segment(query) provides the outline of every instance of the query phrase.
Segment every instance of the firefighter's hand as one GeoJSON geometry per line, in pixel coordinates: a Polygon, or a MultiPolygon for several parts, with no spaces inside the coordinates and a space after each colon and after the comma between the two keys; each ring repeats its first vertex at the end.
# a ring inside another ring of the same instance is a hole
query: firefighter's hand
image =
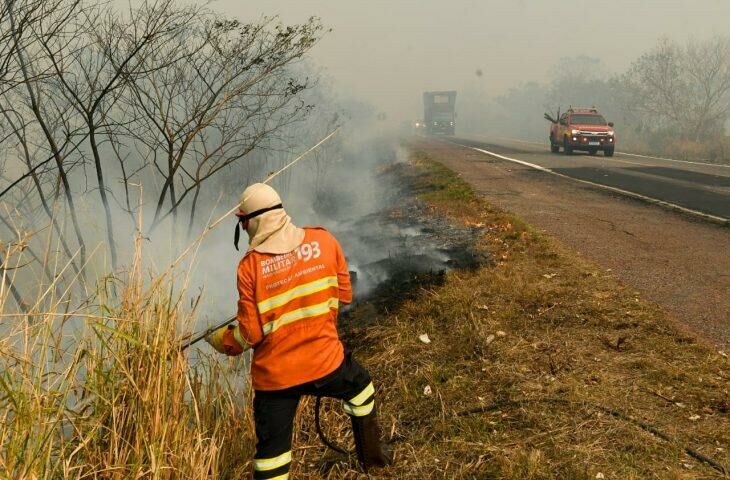
{"type": "Polygon", "coordinates": [[[205,341],[209,344],[218,352],[224,354],[229,354],[224,345],[224,337],[227,331],[237,327],[231,325],[227,325],[211,333],[205,337],[205,341]]]}

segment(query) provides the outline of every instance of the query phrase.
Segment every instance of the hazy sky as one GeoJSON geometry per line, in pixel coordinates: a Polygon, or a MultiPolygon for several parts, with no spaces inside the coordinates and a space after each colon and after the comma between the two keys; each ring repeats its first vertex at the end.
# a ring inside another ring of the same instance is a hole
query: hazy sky
{"type": "Polygon", "coordinates": [[[621,70],[663,36],[682,40],[720,34],[730,35],[730,0],[612,0],[590,2],[584,1],[546,0],[388,0],[219,0],[213,3],[213,8],[244,19],[254,19],[264,15],[279,15],[284,22],[300,22],[313,15],[321,17],[325,25],[333,29],[312,52],[313,59],[326,70],[340,89],[372,103],[395,119],[418,118],[421,114],[421,92],[430,89],[480,90],[489,95],[499,93],[520,82],[542,79],[559,58],[583,54],[601,58],[610,70],[621,70]],[[483,77],[476,76],[477,68],[483,71],[483,77]]]}

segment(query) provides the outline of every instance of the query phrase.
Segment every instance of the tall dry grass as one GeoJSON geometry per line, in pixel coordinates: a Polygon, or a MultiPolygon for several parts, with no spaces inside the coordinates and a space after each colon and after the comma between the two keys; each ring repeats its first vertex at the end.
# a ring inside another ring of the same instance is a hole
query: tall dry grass
{"type": "MultiPolygon", "coordinates": [[[[184,293],[173,288],[171,277],[145,278],[140,261],[140,241],[131,268],[123,278],[113,279],[115,295],[108,295],[109,279],[105,279],[94,296],[72,312],[67,301],[52,298],[54,289],[39,290],[46,298],[31,305],[21,314],[2,313],[0,323],[0,479],[70,479],[101,478],[208,479],[243,478],[253,451],[252,430],[248,394],[232,364],[215,356],[203,356],[192,363],[187,352],[180,352],[180,342],[191,329],[194,311],[184,306],[184,293]]],[[[11,305],[8,269],[0,293],[0,306],[11,305]]],[[[5,259],[22,255],[22,246],[5,247],[5,259]]]]}
{"type": "Polygon", "coordinates": [[[726,135],[717,135],[702,141],[697,141],[679,137],[675,135],[661,134],[643,135],[632,132],[628,132],[619,138],[619,148],[623,151],[640,154],[657,156],[688,161],[696,161],[714,163],[724,165],[730,164],[730,137],[726,135]]]}

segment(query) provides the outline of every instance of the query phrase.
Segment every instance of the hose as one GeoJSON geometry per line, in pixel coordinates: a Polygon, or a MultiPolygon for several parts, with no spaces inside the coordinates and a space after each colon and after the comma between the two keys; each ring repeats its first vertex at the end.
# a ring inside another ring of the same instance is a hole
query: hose
{"type": "Polygon", "coordinates": [[[317,396],[315,403],[315,410],[314,414],[315,422],[315,427],[318,435],[322,443],[329,448],[337,452],[347,456],[352,456],[354,452],[350,452],[338,446],[328,439],[324,433],[321,427],[320,417],[321,403],[321,397],[317,396]]]}
{"type": "Polygon", "coordinates": [[[636,420],[617,410],[592,402],[587,402],[571,401],[566,399],[554,398],[536,398],[534,399],[509,399],[497,401],[492,404],[473,408],[457,412],[455,416],[467,416],[479,413],[486,413],[506,407],[510,407],[519,406],[527,404],[546,403],[571,406],[576,405],[586,407],[591,407],[626,423],[636,426],[660,439],[680,446],[686,454],[698,461],[708,465],[718,472],[727,477],[728,471],[723,465],[711,458],[691,448],[681,444],[667,434],[661,431],[654,426],[650,424],[636,420]]]}

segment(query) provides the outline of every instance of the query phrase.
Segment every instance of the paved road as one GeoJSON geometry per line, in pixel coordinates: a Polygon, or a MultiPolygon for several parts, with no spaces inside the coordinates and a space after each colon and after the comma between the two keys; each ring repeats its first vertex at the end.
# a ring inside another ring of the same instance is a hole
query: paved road
{"type": "Polygon", "coordinates": [[[730,221],[730,166],[714,165],[653,158],[618,153],[612,158],[605,157],[600,153],[594,156],[579,152],[571,156],[550,153],[548,145],[509,139],[478,136],[450,137],[449,140],[462,145],[481,149],[549,169],[554,172],[574,178],[617,188],[730,221]]]}
{"type": "MultiPolygon", "coordinates": [[[[682,214],[602,188],[540,171],[528,165],[492,156],[439,139],[418,140],[418,147],[462,176],[489,202],[522,218],[535,227],[550,234],[582,256],[612,271],[624,284],[644,293],[646,297],[664,307],[670,318],[727,351],[730,345],[730,228],[690,215],[682,214]]],[[[577,177],[587,171],[592,172],[591,181],[611,182],[624,188],[633,188],[668,199],[689,197],[675,194],[672,189],[704,192],[712,198],[727,196],[727,184],[730,168],[657,161],[621,156],[610,159],[601,157],[552,155],[539,146],[502,141],[483,141],[473,138],[457,140],[523,162],[539,164],[577,177]],[[650,191],[646,185],[662,185],[650,191]]],[[[712,210],[697,200],[687,205],[717,214],[728,211],[714,201],[712,210]]]]}

